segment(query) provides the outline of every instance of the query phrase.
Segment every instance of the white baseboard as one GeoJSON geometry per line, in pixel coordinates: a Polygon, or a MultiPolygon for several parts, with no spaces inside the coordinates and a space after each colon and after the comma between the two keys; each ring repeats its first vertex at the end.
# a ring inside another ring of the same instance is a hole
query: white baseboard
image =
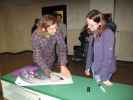
{"type": "Polygon", "coordinates": [[[133,57],[118,57],[115,59],[122,61],[126,61],[133,62],[133,57]]]}

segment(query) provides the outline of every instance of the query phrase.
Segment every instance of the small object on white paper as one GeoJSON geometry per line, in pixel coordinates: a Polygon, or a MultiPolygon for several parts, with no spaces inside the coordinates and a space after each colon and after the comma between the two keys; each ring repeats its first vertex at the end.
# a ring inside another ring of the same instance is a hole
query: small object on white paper
{"type": "Polygon", "coordinates": [[[50,78],[46,78],[46,76],[41,76],[40,78],[32,77],[31,77],[27,79],[20,76],[17,77],[15,82],[17,85],[24,86],[31,86],[46,85],[54,85],[69,84],[73,84],[73,82],[72,77],[68,77],[62,76],[62,75],[58,73],[52,72],[50,76],[52,77],[50,78]]]}

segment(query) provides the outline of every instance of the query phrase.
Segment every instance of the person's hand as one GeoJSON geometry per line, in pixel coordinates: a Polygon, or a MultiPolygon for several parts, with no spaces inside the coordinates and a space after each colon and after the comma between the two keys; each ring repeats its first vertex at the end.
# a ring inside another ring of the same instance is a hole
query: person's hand
{"type": "Polygon", "coordinates": [[[65,66],[60,66],[61,70],[61,74],[66,77],[71,77],[71,73],[67,67],[65,66]]]}
{"type": "Polygon", "coordinates": [[[90,76],[90,72],[87,70],[85,70],[85,74],[86,76],[90,76]]]}
{"type": "Polygon", "coordinates": [[[44,70],[44,74],[48,77],[50,78],[50,76],[51,70],[49,68],[45,68],[44,70]]]}

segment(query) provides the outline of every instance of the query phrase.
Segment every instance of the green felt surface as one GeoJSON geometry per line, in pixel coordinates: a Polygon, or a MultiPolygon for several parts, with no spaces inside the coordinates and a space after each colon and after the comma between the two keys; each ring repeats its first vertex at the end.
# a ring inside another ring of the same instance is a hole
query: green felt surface
{"type": "MultiPolygon", "coordinates": [[[[95,81],[95,80],[83,77],[77,76],[73,76],[73,78],[74,84],[64,85],[52,85],[36,86],[31,86],[25,87],[38,92],[62,99],[63,100],[133,100],[133,86],[129,85],[114,83],[112,87],[102,86],[105,88],[106,92],[103,92],[100,88],[95,81]],[[90,87],[90,92],[87,92],[87,87],[90,87]]],[[[4,80],[14,84],[15,79],[12,75],[8,74],[6,75],[1,77],[3,81],[4,80]]]]}

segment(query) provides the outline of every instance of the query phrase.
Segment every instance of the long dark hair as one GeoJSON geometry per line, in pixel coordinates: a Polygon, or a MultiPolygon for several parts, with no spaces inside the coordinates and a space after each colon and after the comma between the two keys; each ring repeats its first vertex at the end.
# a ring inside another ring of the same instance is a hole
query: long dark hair
{"type": "Polygon", "coordinates": [[[99,36],[100,34],[101,36],[102,31],[104,31],[105,30],[107,25],[105,24],[107,24],[107,20],[109,20],[105,17],[107,16],[103,16],[105,15],[101,12],[95,9],[91,10],[86,16],[86,18],[92,19],[93,21],[97,23],[101,23],[101,26],[100,24],[97,30],[99,36]]]}

